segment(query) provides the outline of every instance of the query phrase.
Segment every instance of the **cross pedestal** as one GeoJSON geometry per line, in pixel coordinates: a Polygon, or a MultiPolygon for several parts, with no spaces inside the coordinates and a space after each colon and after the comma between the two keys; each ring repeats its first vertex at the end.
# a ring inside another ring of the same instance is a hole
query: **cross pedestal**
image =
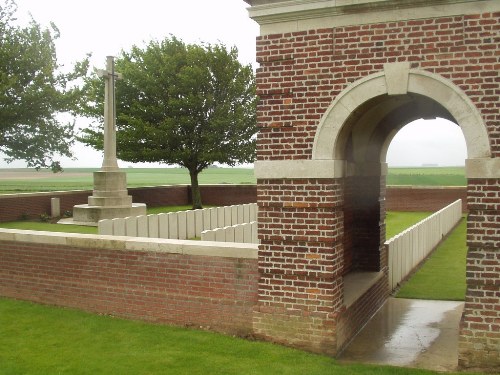
{"type": "Polygon", "coordinates": [[[94,172],[94,186],[93,195],[88,198],[88,204],[75,205],[73,209],[73,222],[89,225],[97,225],[98,220],[123,217],[145,215],[146,213],[146,205],[141,203],[132,203],[132,197],[128,195],[126,184],[126,173],[121,171],[118,167],[116,155],[116,131],[115,80],[122,76],[114,71],[114,58],[108,55],[106,69],[98,71],[99,76],[105,78],[104,128],[104,154],[103,163],[100,171],[94,172]]]}

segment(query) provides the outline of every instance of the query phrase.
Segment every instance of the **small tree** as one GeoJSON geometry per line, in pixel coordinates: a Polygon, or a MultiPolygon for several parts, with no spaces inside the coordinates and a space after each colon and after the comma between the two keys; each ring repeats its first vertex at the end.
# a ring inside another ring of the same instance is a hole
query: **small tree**
{"type": "MultiPolygon", "coordinates": [[[[201,208],[202,204],[198,181],[199,173],[214,163],[232,165],[254,161],[255,152],[256,112],[255,80],[252,68],[238,63],[236,47],[228,50],[222,45],[201,45],[185,44],[173,36],[160,42],[152,41],[144,49],[134,46],[130,52],[123,52],[116,60],[116,70],[124,76],[117,83],[117,154],[120,159],[132,162],[156,162],[179,165],[188,169],[191,179],[193,208],[201,208]]],[[[82,108],[82,113],[98,119],[102,119],[103,85],[98,78],[91,77],[87,79],[88,101],[82,108]]],[[[102,123],[84,131],[81,141],[97,149],[103,148],[102,123]]]]}
{"type": "Polygon", "coordinates": [[[43,29],[33,19],[27,27],[14,26],[16,8],[16,3],[12,0],[6,0],[0,7],[0,93],[0,151],[6,155],[6,161],[25,160],[28,166],[38,168],[51,167],[54,172],[62,169],[54,158],[56,154],[71,156],[70,147],[73,141],[73,124],[62,124],[56,118],[59,113],[68,112],[75,108],[81,91],[76,86],[70,87],[72,81],[85,75],[88,65],[88,59],[76,64],[74,71],[68,74],[61,74],[56,72],[59,67],[57,63],[54,41],[60,34],[53,23],[50,29],[43,29]]]}

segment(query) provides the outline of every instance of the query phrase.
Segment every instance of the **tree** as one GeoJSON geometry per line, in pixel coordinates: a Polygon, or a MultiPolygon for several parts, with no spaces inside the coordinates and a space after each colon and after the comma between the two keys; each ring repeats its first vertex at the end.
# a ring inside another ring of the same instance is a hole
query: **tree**
{"type": "Polygon", "coordinates": [[[73,84],[74,80],[85,75],[88,65],[88,58],[76,64],[73,71],[65,74],[57,73],[58,67],[54,42],[59,36],[56,26],[52,24],[50,29],[44,29],[32,19],[28,27],[15,26],[16,3],[12,0],[6,0],[0,6],[0,93],[0,151],[6,155],[5,161],[26,160],[28,167],[42,168],[49,167],[54,171],[62,170],[59,162],[53,159],[58,154],[71,157],[70,148],[74,137],[73,124],[62,124],[57,118],[58,114],[76,109],[81,90],[73,84]]]}
{"type": "MultiPolygon", "coordinates": [[[[122,160],[133,162],[158,162],[177,165],[188,169],[191,181],[193,208],[201,208],[202,204],[198,181],[198,174],[214,163],[223,163],[231,166],[241,163],[252,162],[255,156],[256,108],[255,82],[252,68],[238,63],[236,47],[228,50],[222,45],[205,45],[186,44],[172,36],[160,42],[152,41],[143,49],[133,46],[130,52],[123,52],[116,60],[116,69],[124,78],[116,82],[117,132],[117,156],[122,160]]],[[[101,120],[103,111],[103,83],[96,77],[88,77],[86,84],[89,99],[82,107],[82,114],[101,120]]],[[[85,130],[80,141],[97,149],[103,149],[102,121],[85,130]]]]}

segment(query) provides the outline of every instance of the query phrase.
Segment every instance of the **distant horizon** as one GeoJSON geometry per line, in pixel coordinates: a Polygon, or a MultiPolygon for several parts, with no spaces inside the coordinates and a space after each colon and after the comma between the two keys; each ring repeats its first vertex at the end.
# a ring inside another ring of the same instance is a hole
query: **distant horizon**
{"type": "MultiPolygon", "coordinates": [[[[388,168],[415,168],[413,169],[422,168],[465,168],[465,164],[461,165],[389,165],[388,168]]],[[[127,170],[128,169],[186,169],[185,167],[175,166],[128,166],[124,167],[119,167],[119,169],[127,170]]],[[[70,167],[64,167],[63,170],[80,169],[100,169],[101,166],[74,166],[70,167]]],[[[36,171],[36,168],[22,167],[8,167],[0,166],[0,170],[32,170],[36,171]]],[[[253,165],[251,166],[218,166],[214,168],[226,169],[236,168],[243,169],[254,169],[253,165]]],[[[38,171],[50,171],[50,169],[45,168],[44,170],[43,168],[38,171]]],[[[208,167],[213,168],[215,167],[208,167]]]]}

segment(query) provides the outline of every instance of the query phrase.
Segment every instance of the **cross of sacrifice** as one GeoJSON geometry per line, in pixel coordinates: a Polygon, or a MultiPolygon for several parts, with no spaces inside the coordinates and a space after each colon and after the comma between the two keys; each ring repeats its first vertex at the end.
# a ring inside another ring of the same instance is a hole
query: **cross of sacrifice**
{"type": "Polygon", "coordinates": [[[114,56],[107,56],[106,70],[97,70],[97,76],[105,78],[105,90],[104,113],[104,158],[101,170],[117,170],[118,168],[116,153],[116,114],[115,91],[115,80],[122,79],[122,74],[115,72],[114,61],[114,56]]]}

